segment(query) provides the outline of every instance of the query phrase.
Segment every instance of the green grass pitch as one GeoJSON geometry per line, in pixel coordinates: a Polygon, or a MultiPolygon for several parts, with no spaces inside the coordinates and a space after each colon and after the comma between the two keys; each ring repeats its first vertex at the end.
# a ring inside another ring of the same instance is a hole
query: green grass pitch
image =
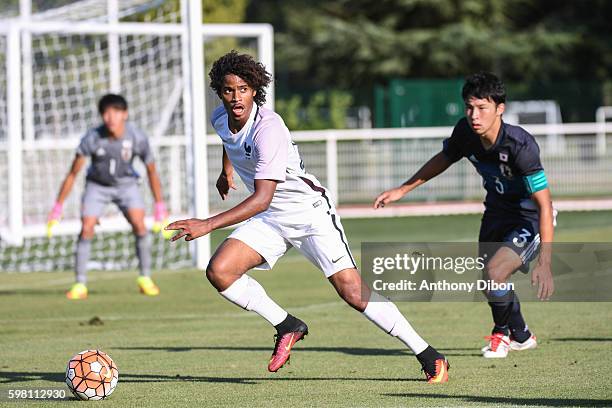
{"type": "MultiPolygon", "coordinates": [[[[226,407],[287,407],[516,406],[612,406],[612,382],[607,372],[612,364],[612,303],[524,303],[524,315],[541,342],[538,349],[524,352],[512,352],[506,360],[485,360],[478,353],[491,326],[490,308],[484,303],[398,303],[400,309],[425,339],[446,354],[451,364],[450,383],[436,386],[426,384],[416,359],[396,340],[386,335],[342,302],[319,272],[294,252],[290,252],[273,271],[252,273],[276,301],[309,324],[310,335],[295,347],[290,364],[276,373],[268,373],[266,367],[273,344],[273,329],[258,316],[240,309],[221,298],[198,271],[160,271],[154,275],[163,293],[157,298],[146,298],[137,293],[135,272],[90,272],[90,299],[78,302],[65,300],[64,292],[72,281],[72,272],[20,274],[0,274],[0,391],[5,395],[9,389],[63,387],[65,364],[72,355],[86,348],[98,348],[112,355],[120,370],[119,384],[113,395],[102,403],[105,407],[177,406],[226,407]],[[102,325],[87,323],[97,315],[102,325]]],[[[361,241],[474,241],[477,236],[479,216],[455,216],[344,221],[346,232],[356,252],[361,241]]],[[[556,235],[559,241],[609,241],[612,236],[612,212],[562,213],[556,235]]],[[[74,406],[75,401],[58,402],[21,402],[22,406],[74,406]]],[[[216,244],[227,234],[226,230],[212,236],[216,244]]],[[[1,406],[13,407],[17,404],[3,400],[1,406]]]]}

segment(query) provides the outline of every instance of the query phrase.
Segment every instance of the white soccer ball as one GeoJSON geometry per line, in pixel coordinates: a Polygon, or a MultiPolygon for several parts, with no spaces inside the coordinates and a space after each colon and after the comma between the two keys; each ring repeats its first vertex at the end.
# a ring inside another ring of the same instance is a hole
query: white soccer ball
{"type": "Polygon", "coordinates": [[[68,363],[66,370],[65,382],[70,390],[78,399],[85,400],[99,400],[104,399],[111,395],[117,385],[119,372],[116,365],[109,355],[99,350],[85,350],[72,357],[68,363]]]}

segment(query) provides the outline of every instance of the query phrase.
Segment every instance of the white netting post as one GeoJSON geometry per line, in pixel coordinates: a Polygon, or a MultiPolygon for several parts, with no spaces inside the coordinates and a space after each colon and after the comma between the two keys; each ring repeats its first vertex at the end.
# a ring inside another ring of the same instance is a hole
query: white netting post
{"type": "MultiPolygon", "coordinates": [[[[207,218],[209,213],[208,190],[208,183],[206,125],[204,66],[204,59],[201,0],[189,0],[189,13],[190,78],[192,105],[192,125],[191,132],[193,163],[193,180],[195,217],[200,219],[207,218]]],[[[204,270],[210,257],[210,236],[206,235],[196,241],[196,265],[198,269],[204,270]]]]}
{"type": "Polygon", "coordinates": [[[598,130],[596,136],[596,150],[598,155],[602,157],[606,155],[606,124],[608,117],[612,117],[612,106],[600,106],[596,111],[596,121],[598,125],[598,130]]]}
{"type": "MultiPolygon", "coordinates": [[[[189,150],[192,140],[191,134],[192,126],[192,106],[190,72],[190,55],[189,38],[190,34],[189,30],[183,30],[181,37],[181,61],[183,84],[182,92],[183,104],[183,116],[184,114],[183,126],[185,149],[183,155],[185,166],[188,170],[193,168],[193,156],[189,150]]],[[[189,21],[189,0],[180,0],[181,23],[184,24],[189,21]]],[[[193,191],[193,179],[188,176],[187,171],[184,178],[181,183],[187,186],[188,191],[193,191]]],[[[171,200],[171,208],[175,206],[175,201],[171,200]]],[[[190,202],[187,208],[191,209],[190,206],[194,204],[190,202]]],[[[194,262],[196,257],[194,252],[193,256],[194,262]]],[[[173,210],[174,214],[177,211],[173,210]]],[[[196,249],[192,248],[193,252],[196,249]]]]}
{"type": "MultiPolygon", "coordinates": [[[[32,44],[31,33],[27,30],[22,30],[21,34],[22,62],[22,76],[23,114],[23,129],[24,139],[29,141],[34,140],[34,123],[32,79],[32,44]]],[[[20,0],[20,21],[31,22],[31,0],[20,0]]]]}
{"type": "MultiPolygon", "coordinates": [[[[264,30],[258,37],[258,48],[260,51],[259,59],[274,79],[274,47],[270,45],[273,44],[273,27],[270,25],[264,25],[264,30]]],[[[275,91],[275,87],[273,82],[268,88],[266,102],[265,106],[274,111],[275,91]]]]}
{"type": "Polygon", "coordinates": [[[338,165],[337,142],[336,134],[332,132],[328,132],[326,136],[326,165],[327,187],[336,205],[339,205],[338,184],[338,165]]]}
{"type": "Polygon", "coordinates": [[[8,145],[7,153],[9,182],[8,222],[9,232],[6,238],[12,245],[23,245],[23,205],[22,164],[22,127],[21,104],[21,63],[20,32],[18,24],[11,24],[8,34],[7,43],[7,91],[8,145]]]}
{"type": "Polygon", "coordinates": [[[8,222],[9,216],[8,212],[9,208],[8,202],[9,198],[8,193],[8,173],[7,140],[8,136],[7,97],[8,80],[7,79],[7,72],[8,65],[7,60],[8,32],[5,27],[0,27],[0,242],[9,234],[9,227],[8,222]]]}
{"type": "MultiPolygon", "coordinates": [[[[121,93],[121,80],[120,57],[119,34],[111,32],[108,36],[109,70],[110,68],[110,92],[117,93],[121,93]]],[[[119,21],[118,0],[107,0],[108,14],[108,21],[110,25],[117,24],[119,21]]]]}

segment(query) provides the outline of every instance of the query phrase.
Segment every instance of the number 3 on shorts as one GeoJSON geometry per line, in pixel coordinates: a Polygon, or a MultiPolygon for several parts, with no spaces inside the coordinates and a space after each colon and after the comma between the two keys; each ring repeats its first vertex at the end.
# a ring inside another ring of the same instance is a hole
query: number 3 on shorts
{"type": "Polygon", "coordinates": [[[524,246],[527,241],[531,236],[531,232],[524,228],[522,228],[521,232],[518,237],[513,238],[513,244],[518,247],[521,248],[524,246]]]}

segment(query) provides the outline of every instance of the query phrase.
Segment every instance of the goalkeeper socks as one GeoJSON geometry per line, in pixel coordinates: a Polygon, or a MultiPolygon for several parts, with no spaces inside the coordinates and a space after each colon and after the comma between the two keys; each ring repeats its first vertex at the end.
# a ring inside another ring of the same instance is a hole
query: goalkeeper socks
{"type": "Polygon", "coordinates": [[[504,335],[508,335],[508,326],[514,302],[514,291],[510,290],[495,290],[488,293],[489,305],[491,308],[495,326],[492,333],[504,333],[504,335]]]}
{"type": "Polygon", "coordinates": [[[513,339],[521,343],[522,343],[531,337],[531,333],[528,328],[521,313],[520,303],[516,295],[513,303],[508,325],[513,339]]]}
{"type": "Polygon", "coordinates": [[[79,237],[76,248],[75,257],[75,263],[76,281],[79,283],[86,284],[87,279],[86,275],[87,271],[87,264],[89,260],[90,256],[91,248],[91,239],[84,239],[79,237]]]}
{"type": "Polygon", "coordinates": [[[149,234],[146,234],[142,236],[135,235],[135,244],[136,252],[139,262],[139,270],[140,276],[151,276],[151,248],[150,243],[149,234]]]}
{"type": "Polygon", "coordinates": [[[260,315],[274,326],[278,325],[286,319],[288,313],[273,301],[267,294],[264,289],[257,281],[246,274],[244,274],[226,289],[219,293],[224,297],[230,301],[246,310],[253,311],[260,315]]]}
{"type": "Polygon", "coordinates": [[[366,317],[380,328],[392,336],[396,337],[405,344],[417,355],[427,349],[428,345],[416,332],[400,312],[394,303],[374,292],[372,292],[368,303],[363,313],[366,317]]]}

